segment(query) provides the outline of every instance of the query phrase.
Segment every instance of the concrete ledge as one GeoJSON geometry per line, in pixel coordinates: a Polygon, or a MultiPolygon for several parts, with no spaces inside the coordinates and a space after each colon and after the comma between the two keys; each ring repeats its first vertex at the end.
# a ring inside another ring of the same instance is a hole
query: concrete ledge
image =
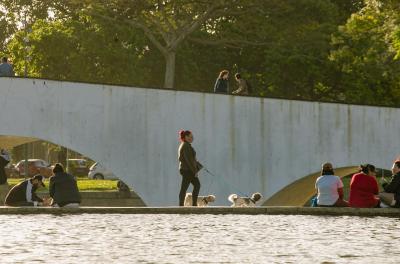
{"type": "MultiPolygon", "coordinates": [[[[141,198],[133,191],[129,194],[116,191],[80,191],[82,201],[81,206],[93,207],[141,207],[146,206],[141,198]]],[[[49,196],[48,192],[42,192],[37,194],[43,198],[49,196]]]]}
{"type": "Polygon", "coordinates": [[[207,208],[185,207],[182,208],[178,207],[92,207],[70,208],[31,207],[0,207],[0,215],[11,214],[232,214],[255,215],[307,215],[330,216],[365,216],[372,217],[377,216],[400,217],[400,209],[394,208],[359,208],[322,208],[300,207],[266,207],[244,208],[220,207],[205,207],[207,208]]]}

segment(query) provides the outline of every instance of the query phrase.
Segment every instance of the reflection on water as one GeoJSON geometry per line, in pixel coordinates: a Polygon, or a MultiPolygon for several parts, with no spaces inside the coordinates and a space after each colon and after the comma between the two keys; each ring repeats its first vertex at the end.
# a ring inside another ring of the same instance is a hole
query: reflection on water
{"type": "Polygon", "coordinates": [[[399,219],[378,217],[373,218],[351,217],[282,216],[210,215],[66,215],[62,216],[44,215],[0,215],[0,263],[152,263],[395,263],[400,261],[400,250],[398,246],[400,235],[399,219]]]}

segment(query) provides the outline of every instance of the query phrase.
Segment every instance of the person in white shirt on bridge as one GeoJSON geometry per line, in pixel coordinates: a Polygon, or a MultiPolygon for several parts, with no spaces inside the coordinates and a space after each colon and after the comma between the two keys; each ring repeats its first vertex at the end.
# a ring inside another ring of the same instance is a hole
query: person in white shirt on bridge
{"type": "Polygon", "coordinates": [[[340,177],[334,175],[333,167],[331,163],[324,163],[322,166],[321,176],[316,180],[315,187],[318,193],[317,198],[317,202],[318,206],[327,207],[347,207],[349,206],[348,202],[343,199],[343,184],[340,177]]]}

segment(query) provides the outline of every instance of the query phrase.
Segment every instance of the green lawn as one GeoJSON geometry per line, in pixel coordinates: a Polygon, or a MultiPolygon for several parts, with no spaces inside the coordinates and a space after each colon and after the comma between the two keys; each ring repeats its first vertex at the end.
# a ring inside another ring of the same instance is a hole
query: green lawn
{"type": "MultiPolygon", "coordinates": [[[[93,180],[85,178],[78,178],[78,187],[80,191],[108,191],[117,190],[117,180],[93,180]]],[[[7,180],[10,185],[14,185],[24,180],[23,178],[15,179],[17,178],[11,178],[7,180]]],[[[45,183],[46,187],[44,188],[39,189],[39,191],[48,191],[48,185],[49,181],[45,179],[45,183]]]]}

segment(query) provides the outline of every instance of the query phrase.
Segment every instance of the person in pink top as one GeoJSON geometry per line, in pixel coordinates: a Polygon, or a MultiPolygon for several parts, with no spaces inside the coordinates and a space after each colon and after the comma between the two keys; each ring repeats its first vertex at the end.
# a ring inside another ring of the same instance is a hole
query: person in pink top
{"type": "Polygon", "coordinates": [[[349,202],[351,207],[364,208],[370,208],[379,207],[380,201],[377,196],[379,192],[378,183],[376,179],[376,173],[375,166],[370,164],[360,165],[360,172],[353,175],[350,184],[350,197],[349,202]]]}

